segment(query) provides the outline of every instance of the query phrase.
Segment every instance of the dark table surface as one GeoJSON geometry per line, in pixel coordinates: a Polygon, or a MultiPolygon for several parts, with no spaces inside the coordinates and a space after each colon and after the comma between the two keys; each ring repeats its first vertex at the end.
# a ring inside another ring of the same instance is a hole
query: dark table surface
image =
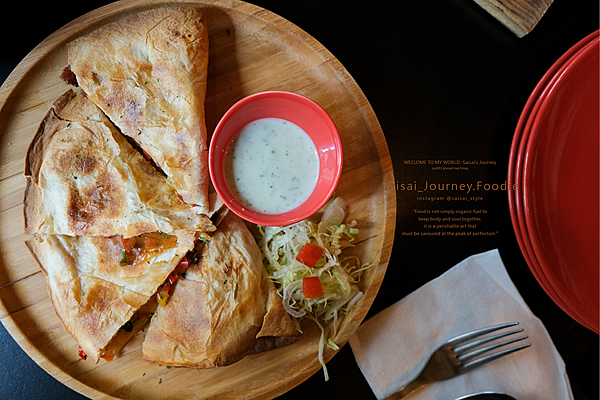
{"type": "MultiPolygon", "coordinates": [[[[529,35],[519,39],[471,0],[396,1],[336,0],[255,0],[253,3],[290,20],[322,43],[347,69],[364,92],[378,117],[389,146],[397,182],[406,183],[436,179],[499,183],[506,181],[509,152],[515,126],[528,96],[547,69],[576,42],[599,28],[599,3],[593,0],[556,0],[537,26],[529,35]],[[417,165],[405,165],[404,161],[414,159],[495,160],[497,165],[481,166],[443,176],[417,165]]],[[[476,229],[495,234],[481,237],[439,237],[403,236],[400,232],[423,231],[423,227],[412,210],[416,207],[433,209],[456,208],[451,202],[444,205],[417,203],[414,193],[398,190],[397,195],[397,222],[395,243],[385,279],[368,317],[391,305],[472,254],[498,248],[510,276],[534,314],[542,320],[566,365],[575,400],[599,399],[599,337],[577,323],[554,304],[535,280],[519,249],[511,223],[506,191],[485,193],[477,208],[487,211],[476,229]]],[[[108,1],[12,3],[3,13],[6,20],[0,30],[4,39],[0,59],[0,83],[4,80],[24,56],[47,36],[78,16],[108,3],[108,1]]],[[[0,399],[76,399],[84,397],[61,384],[35,364],[0,324],[0,399]]],[[[350,346],[346,345],[328,364],[330,381],[325,383],[320,372],[280,398],[286,399],[375,399],[355,362],[350,346]]]]}

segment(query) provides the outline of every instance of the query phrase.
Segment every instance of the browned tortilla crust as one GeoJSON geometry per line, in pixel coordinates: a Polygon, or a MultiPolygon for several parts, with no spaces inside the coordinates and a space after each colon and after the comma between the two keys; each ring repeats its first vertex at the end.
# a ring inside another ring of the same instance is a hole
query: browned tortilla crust
{"type": "Polygon", "coordinates": [[[59,98],[43,120],[27,152],[25,173],[27,180],[24,203],[25,225],[26,233],[109,236],[119,234],[128,237],[155,231],[169,232],[181,228],[205,231],[215,230],[207,216],[197,214],[192,207],[182,201],[172,187],[165,182],[165,177],[155,170],[128,142],[94,104],[85,96],[70,90],[59,98]]]}
{"type": "Polygon", "coordinates": [[[297,336],[298,332],[295,327],[289,315],[283,306],[281,297],[272,282],[268,279],[266,271],[263,267],[263,292],[267,294],[267,312],[264,317],[261,329],[257,336],[258,338],[263,337],[290,337],[297,336]]]}
{"type": "MultiPolygon", "coordinates": [[[[178,281],[166,306],[157,308],[147,332],[143,347],[143,359],[156,364],[204,368],[228,365],[253,352],[257,342],[257,337],[269,305],[269,295],[266,282],[261,254],[252,236],[241,219],[232,213],[228,213],[209,242],[204,247],[198,264],[190,266],[185,278],[178,281]]],[[[280,318],[292,324],[287,313],[280,318]]],[[[284,332],[272,326],[271,334],[284,332]]],[[[277,299],[273,298],[270,304],[275,304],[277,299]]],[[[292,335],[297,334],[294,328],[292,335]]]]}
{"type": "Polygon", "coordinates": [[[121,266],[119,262],[118,249],[112,239],[101,237],[70,237],[62,235],[52,235],[29,240],[26,244],[40,265],[47,277],[49,293],[54,309],[65,327],[92,361],[98,362],[109,342],[138,309],[146,303],[177,265],[182,257],[194,246],[195,232],[177,231],[178,245],[173,249],[163,249],[156,256],[138,264],[121,266]]]}
{"type": "Polygon", "coordinates": [[[138,13],[104,26],[83,37],[76,39],[68,45],[68,59],[79,85],[125,134],[133,138],[165,172],[184,201],[197,206],[200,212],[206,213],[208,208],[208,193],[207,136],[205,124],[204,105],[206,89],[208,58],[208,33],[205,18],[199,9],[189,7],[185,8],[167,7],[138,13]]]}

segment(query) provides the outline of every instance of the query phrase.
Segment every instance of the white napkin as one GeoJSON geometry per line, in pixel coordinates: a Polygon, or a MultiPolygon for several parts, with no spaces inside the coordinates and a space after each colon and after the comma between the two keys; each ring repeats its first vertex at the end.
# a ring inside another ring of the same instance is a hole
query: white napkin
{"type": "Polygon", "coordinates": [[[573,399],[564,363],[557,351],[541,321],[533,315],[510,279],[497,250],[493,250],[467,258],[445,273],[363,323],[349,342],[361,370],[378,399],[382,399],[394,393],[413,379],[424,366],[430,354],[445,341],[460,334],[476,329],[506,322],[519,321],[524,334],[530,337],[523,343],[532,342],[531,347],[501,358],[454,378],[424,386],[411,394],[410,399],[448,400],[483,391],[495,391],[509,394],[520,400],[573,399]]]}

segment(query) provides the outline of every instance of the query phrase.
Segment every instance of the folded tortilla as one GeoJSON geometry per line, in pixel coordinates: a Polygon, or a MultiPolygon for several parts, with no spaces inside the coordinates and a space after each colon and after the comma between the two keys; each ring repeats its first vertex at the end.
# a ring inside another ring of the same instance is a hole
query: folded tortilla
{"type": "MultiPolygon", "coordinates": [[[[166,306],[157,308],[151,320],[143,346],[143,360],[161,365],[209,368],[231,364],[254,352],[276,347],[275,342],[268,341],[266,337],[278,337],[295,338],[297,333],[290,316],[284,310],[279,296],[272,283],[268,279],[264,268],[260,251],[253,237],[242,220],[229,211],[213,235],[210,242],[205,244],[199,257],[199,263],[190,266],[183,277],[178,280],[166,306]]],[[[289,342],[280,341],[278,345],[288,344],[289,342]]]]}
{"type": "Polygon", "coordinates": [[[206,213],[208,202],[207,198],[209,185],[207,140],[204,105],[206,94],[208,58],[208,31],[205,17],[199,9],[191,7],[164,7],[138,13],[115,21],[69,43],[68,48],[68,61],[79,85],[124,134],[134,139],[141,147],[167,175],[171,184],[186,203],[193,205],[198,212],[206,213]]]}

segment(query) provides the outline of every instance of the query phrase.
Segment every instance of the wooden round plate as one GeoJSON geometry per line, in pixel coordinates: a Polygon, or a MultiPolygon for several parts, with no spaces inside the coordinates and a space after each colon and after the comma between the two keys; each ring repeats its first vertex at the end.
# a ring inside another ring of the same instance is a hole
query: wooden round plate
{"type": "MultiPolygon", "coordinates": [[[[22,206],[25,180],[23,176],[25,153],[42,119],[52,104],[68,87],[59,77],[63,68],[67,66],[67,42],[124,16],[151,8],[182,4],[203,9],[208,17],[210,45],[209,77],[206,104],[207,129],[210,134],[226,110],[242,97],[265,90],[284,90],[307,96],[322,106],[330,115],[339,129],[344,151],[344,170],[336,193],[349,202],[349,218],[357,221],[360,232],[352,252],[364,262],[377,264],[364,273],[361,283],[365,295],[345,318],[335,339],[338,345],[344,345],[367,314],[384,276],[392,249],[396,212],[393,169],[385,138],[371,106],[354,80],[337,59],[312,37],[288,21],[262,8],[234,0],[170,2],[139,0],[122,0],[91,12],[69,23],[42,42],[19,64],[0,89],[0,320],[20,346],[43,368],[66,385],[87,396],[97,398],[268,399],[283,394],[321,369],[317,356],[320,332],[314,323],[307,321],[302,339],[288,347],[248,357],[231,366],[207,370],[159,367],[141,360],[142,331],[125,346],[122,354],[109,364],[103,360],[97,364],[81,360],[77,353],[78,346],[64,328],[53,310],[46,287],[46,278],[24,245],[22,206]]],[[[326,347],[325,361],[336,353],[326,347]]]]}

